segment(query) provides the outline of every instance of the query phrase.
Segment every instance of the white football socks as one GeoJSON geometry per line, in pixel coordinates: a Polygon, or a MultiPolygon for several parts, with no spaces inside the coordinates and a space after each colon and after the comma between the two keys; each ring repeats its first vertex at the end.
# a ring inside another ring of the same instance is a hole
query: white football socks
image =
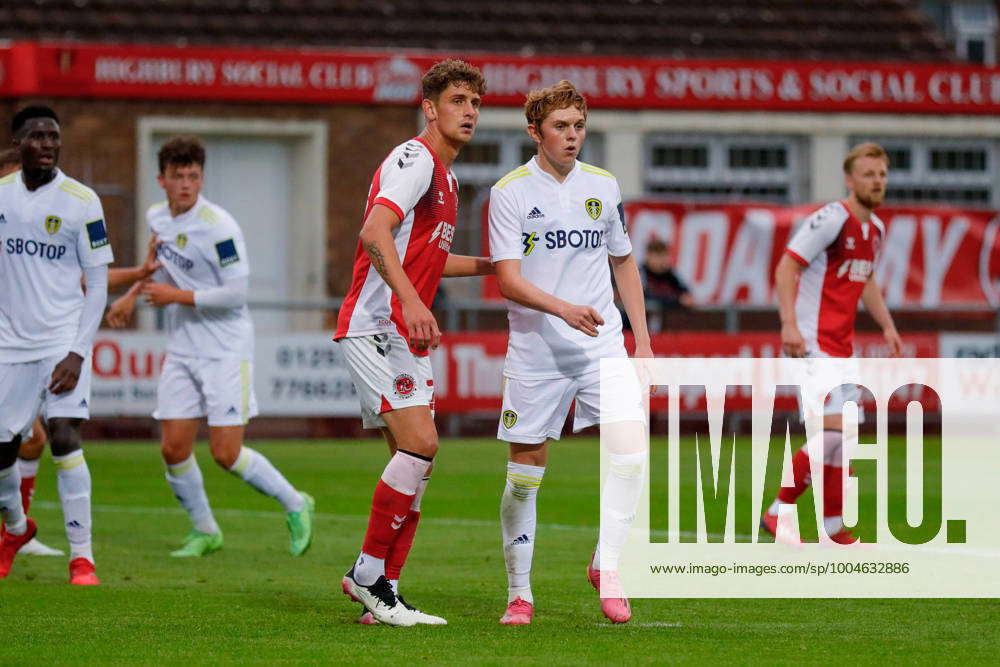
{"type": "Polygon", "coordinates": [[[205,491],[203,477],[193,452],[187,459],[175,464],[166,464],[166,479],[174,494],[182,506],[187,512],[196,531],[209,534],[219,533],[220,529],[215,520],[205,491]]]}
{"type": "Polygon", "coordinates": [[[38,472],[40,462],[40,458],[32,460],[23,459],[19,457],[17,460],[17,464],[20,475],[22,479],[36,477],[38,472]]]}
{"type": "Polygon", "coordinates": [[[546,467],[507,462],[507,478],[500,506],[501,529],[504,548],[504,555],[508,577],[508,603],[519,597],[526,602],[533,603],[530,581],[536,526],[536,498],[546,467]]]}
{"type": "Polygon", "coordinates": [[[353,568],[353,579],[359,584],[363,586],[372,586],[385,572],[385,559],[381,558],[377,558],[368,554],[361,552],[358,557],[353,568]]]}
{"type": "Polygon", "coordinates": [[[287,512],[301,512],[305,506],[304,498],[271,463],[268,459],[258,452],[248,447],[243,446],[234,464],[228,469],[261,493],[273,497],[279,501],[287,512]]]}
{"type": "Polygon", "coordinates": [[[16,463],[0,471],[0,516],[8,532],[14,535],[23,535],[27,528],[26,516],[23,509],[20,491],[21,478],[16,463]]]}
{"type": "Polygon", "coordinates": [[[70,546],[71,560],[82,557],[94,564],[94,559],[92,550],[91,487],[91,476],[82,450],[76,450],[64,456],[53,456],[57,475],[57,486],[63,510],[66,532],[70,546]]]}
{"type": "Polygon", "coordinates": [[[602,493],[601,506],[601,523],[599,539],[592,566],[599,570],[617,570],[621,549],[626,540],[635,515],[643,483],[643,474],[648,454],[644,451],[630,454],[609,454],[609,469],[602,493]]]}

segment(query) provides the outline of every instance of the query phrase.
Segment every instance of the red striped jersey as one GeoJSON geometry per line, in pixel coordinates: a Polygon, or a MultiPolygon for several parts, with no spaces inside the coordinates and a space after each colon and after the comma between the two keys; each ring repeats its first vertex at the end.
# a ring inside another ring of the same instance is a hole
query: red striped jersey
{"type": "Polygon", "coordinates": [[[802,222],[788,244],[786,252],[804,267],[800,276],[795,305],[797,325],[805,341],[807,356],[823,353],[833,357],[850,357],[853,353],[854,327],[858,302],[868,279],[872,274],[884,234],[884,225],[873,213],[870,223],[861,223],[843,202],[833,202],[814,213],[802,222]]]}
{"type": "MultiPolygon", "coordinates": [[[[363,220],[367,218],[373,207],[380,204],[392,209],[402,221],[393,231],[394,243],[405,273],[428,308],[434,299],[452,243],[456,221],[458,198],[458,183],[453,173],[444,166],[426,143],[419,138],[414,138],[394,148],[383,161],[373,176],[363,220]]],[[[340,310],[334,340],[344,338],[396,331],[409,342],[409,336],[399,300],[372,265],[369,256],[359,241],[356,252],[350,289],[340,310]]],[[[419,352],[410,347],[417,356],[427,356],[427,350],[419,352]]]]}

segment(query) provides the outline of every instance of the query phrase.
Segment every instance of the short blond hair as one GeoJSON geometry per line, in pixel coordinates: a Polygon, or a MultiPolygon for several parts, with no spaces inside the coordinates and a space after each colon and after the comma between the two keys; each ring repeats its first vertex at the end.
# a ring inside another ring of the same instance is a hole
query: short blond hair
{"type": "Polygon", "coordinates": [[[851,174],[853,167],[855,161],[862,157],[869,157],[878,158],[884,160],[888,168],[889,164],[889,158],[887,153],[881,145],[873,142],[865,142],[854,147],[848,152],[843,163],[843,170],[845,174],[851,174]]]}
{"type": "Polygon", "coordinates": [[[543,121],[552,111],[572,107],[577,108],[587,118],[587,104],[584,97],[569,80],[561,80],[556,85],[543,89],[531,91],[527,96],[524,108],[528,123],[540,129],[543,121]]]}

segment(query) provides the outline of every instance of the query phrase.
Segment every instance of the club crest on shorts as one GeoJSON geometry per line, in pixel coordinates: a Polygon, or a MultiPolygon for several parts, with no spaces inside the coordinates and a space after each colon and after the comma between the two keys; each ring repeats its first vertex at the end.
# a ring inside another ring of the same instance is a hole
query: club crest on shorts
{"type": "Polygon", "coordinates": [[[502,421],[506,429],[510,429],[517,423],[518,416],[516,412],[512,410],[505,410],[502,414],[502,421]]]}
{"type": "Polygon", "coordinates": [[[179,233],[176,238],[176,242],[179,249],[184,249],[188,242],[188,237],[183,233],[179,233]]]}
{"type": "Polygon", "coordinates": [[[416,384],[414,379],[410,374],[402,373],[397,375],[394,381],[394,390],[396,395],[401,398],[408,398],[416,391],[416,384]]]}
{"type": "Polygon", "coordinates": [[[595,221],[600,217],[602,210],[602,203],[600,199],[594,198],[590,198],[585,201],[585,208],[589,216],[595,221]]]}
{"type": "Polygon", "coordinates": [[[58,232],[61,227],[62,221],[58,216],[51,215],[46,217],[44,222],[44,226],[47,232],[51,235],[53,235],[58,232]]]}

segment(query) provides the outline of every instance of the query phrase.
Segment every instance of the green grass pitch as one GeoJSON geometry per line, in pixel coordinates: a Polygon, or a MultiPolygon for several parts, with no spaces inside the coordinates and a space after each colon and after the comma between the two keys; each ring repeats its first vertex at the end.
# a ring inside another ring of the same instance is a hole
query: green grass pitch
{"type": "MultiPolygon", "coordinates": [[[[284,518],[277,504],[215,467],[204,445],[197,448],[209,495],[226,540],[224,550],[199,560],[169,559],[190,525],[167,487],[157,447],[150,444],[87,444],[87,457],[94,480],[95,553],[102,586],[86,590],[68,587],[65,558],[19,557],[10,576],[0,583],[0,615],[3,619],[0,664],[414,663],[450,664],[719,663],[995,663],[1000,652],[1000,604],[986,600],[635,600],[633,622],[613,627],[600,614],[597,597],[584,576],[597,532],[597,445],[595,439],[569,439],[555,445],[539,498],[539,523],[533,579],[537,613],[532,627],[506,628],[497,623],[505,605],[506,582],[497,521],[506,449],[492,440],[444,440],[424,506],[424,518],[402,582],[409,600],[449,620],[449,626],[399,629],[355,625],[359,607],[341,595],[339,581],[360,547],[373,485],[387,458],[381,441],[255,442],[296,485],[317,497],[317,535],[310,553],[298,559],[288,555],[284,518]]],[[[45,455],[32,514],[46,543],[66,549],[51,460],[45,455]]]]}

